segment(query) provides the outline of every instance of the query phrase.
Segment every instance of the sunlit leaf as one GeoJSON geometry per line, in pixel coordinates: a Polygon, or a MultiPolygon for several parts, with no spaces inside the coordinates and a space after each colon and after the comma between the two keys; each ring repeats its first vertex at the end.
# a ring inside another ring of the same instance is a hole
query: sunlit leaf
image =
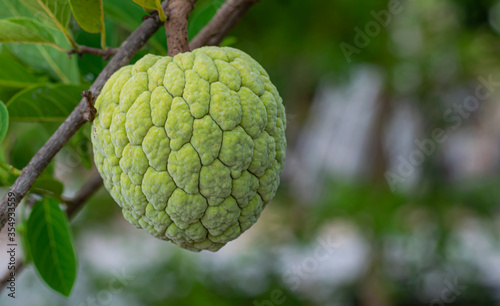
{"type": "Polygon", "coordinates": [[[157,7],[156,0],[131,0],[134,2],[145,8],[154,9],[158,8],[157,7]]]}
{"type": "Polygon", "coordinates": [[[22,121],[50,122],[59,121],[63,121],[71,112],[81,99],[80,93],[85,89],[83,86],[59,84],[55,85],[49,84],[38,85],[27,88],[18,93],[7,102],[7,106],[10,114],[11,120],[22,121]]]}
{"type": "Polygon", "coordinates": [[[37,203],[32,210],[27,223],[27,239],[31,257],[36,268],[39,274],[46,283],[54,290],[68,297],[75,281],[77,267],[75,254],[72,243],[71,233],[65,213],[61,210],[57,201],[50,198],[44,198],[42,201],[37,203]]]}
{"type": "Polygon", "coordinates": [[[76,20],[83,30],[92,33],[99,33],[103,31],[104,27],[103,13],[103,9],[102,0],[69,0],[73,14],[76,20]]]}
{"type": "Polygon", "coordinates": [[[163,10],[161,6],[161,1],[159,0],[131,0],[133,1],[141,6],[146,9],[155,9],[159,12],[160,16],[160,20],[165,21],[165,17],[166,18],[163,10]]]}

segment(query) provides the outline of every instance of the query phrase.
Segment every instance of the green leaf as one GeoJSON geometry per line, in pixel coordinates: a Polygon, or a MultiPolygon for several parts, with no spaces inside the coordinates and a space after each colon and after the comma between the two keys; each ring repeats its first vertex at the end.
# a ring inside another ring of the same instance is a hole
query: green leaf
{"type": "Polygon", "coordinates": [[[104,30],[103,7],[102,0],[69,0],[73,14],[76,20],[83,30],[92,33],[99,33],[104,30]]]}
{"type": "Polygon", "coordinates": [[[69,296],[75,280],[77,267],[75,254],[72,243],[71,233],[65,213],[60,209],[59,204],[56,200],[49,198],[43,198],[43,200],[35,205],[30,214],[27,225],[27,238],[30,255],[39,274],[46,283],[54,290],[66,296],[69,296]]]}
{"type": "Polygon", "coordinates": [[[7,109],[5,105],[1,100],[0,102],[0,143],[2,142],[6,135],[8,129],[9,123],[9,114],[7,109]]]}
{"type": "Polygon", "coordinates": [[[49,45],[58,49],[62,49],[56,42],[54,36],[40,23],[32,19],[24,17],[14,17],[11,18],[0,20],[0,43],[23,43],[40,44],[49,45]]]}
{"type": "Polygon", "coordinates": [[[161,6],[161,1],[159,0],[131,0],[138,4],[142,6],[143,8],[147,10],[149,9],[153,9],[157,10],[160,16],[160,20],[163,21],[167,20],[163,10],[163,9],[161,6]]]}
{"type": "Polygon", "coordinates": [[[70,18],[70,6],[68,0],[20,0],[21,3],[33,13],[35,17],[39,18],[41,22],[54,29],[61,30],[66,29],[68,25],[70,18]]]}
{"type": "Polygon", "coordinates": [[[226,36],[219,45],[222,47],[225,46],[231,46],[235,45],[238,41],[237,37],[233,36],[226,36]]]}
{"type": "Polygon", "coordinates": [[[131,0],[134,2],[145,8],[152,9],[156,9],[157,7],[156,0],[131,0]]]}
{"type": "Polygon", "coordinates": [[[37,85],[24,89],[15,95],[6,103],[9,111],[11,120],[22,121],[50,122],[63,121],[71,112],[81,99],[81,92],[86,88],[78,85],[55,84],[57,85],[48,84],[43,85],[37,85]]]}
{"type": "MultiPolygon", "coordinates": [[[[54,48],[38,44],[10,44],[5,46],[21,61],[34,68],[45,72],[64,83],[69,83],[80,84],[80,78],[77,63],[77,57],[74,56],[70,58],[64,53],[60,52],[54,48]]],[[[32,19],[38,15],[32,13],[25,7],[16,1],[6,0],[0,0],[0,16],[4,17],[28,17],[32,19]]],[[[54,37],[58,45],[65,49],[71,48],[65,36],[65,34],[57,30],[47,29],[54,37]]]]}
{"type": "Polygon", "coordinates": [[[26,234],[27,221],[25,220],[26,221],[19,222],[16,227],[16,230],[19,236],[20,240],[21,249],[23,254],[23,259],[26,265],[32,262],[31,255],[30,257],[28,243],[27,241],[26,234]]]}
{"type": "Polygon", "coordinates": [[[10,56],[4,54],[0,54],[0,61],[2,64],[0,67],[0,86],[4,87],[15,88],[22,88],[30,86],[40,82],[39,79],[34,76],[21,64],[14,58],[10,56]]]}
{"type": "Polygon", "coordinates": [[[42,190],[47,191],[51,193],[56,196],[61,196],[64,190],[64,186],[63,183],[51,177],[46,175],[46,176],[40,178],[36,180],[32,187],[33,192],[37,194],[37,190],[42,190]]]}
{"type": "MultiPolygon", "coordinates": [[[[38,123],[18,124],[15,125],[15,131],[16,131],[13,145],[8,153],[8,160],[16,169],[23,169],[29,162],[32,158],[51,136],[57,127],[56,123],[54,127],[49,127],[47,123],[44,124],[38,123]]],[[[52,160],[42,173],[42,175],[52,176],[54,172],[54,160],[52,160]]],[[[12,122],[13,126],[16,123],[12,122]]]]}
{"type": "Polygon", "coordinates": [[[36,69],[47,73],[58,80],[66,84],[80,84],[80,79],[78,65],[78,60],[76,56],[68,57],[67,54],[60,52],[50,47],[39,45],[9,45],[8,47],[17,58],[26,64],[36,69]]]}
{"type": "Polygon", "coordinates": [[[129,1],[117,0],[108,0],[103,3],[106,16],[112,19],[119,24],[129,31],[134,31],[141,23],[141,19],[144,13],[139,10],[135,4],[129,1]]]}
{"type": "Polygon", "coordinates": [[[70,34],[68,30],[68,25],[70,18],[70,6],[68,0],[20,0],[26,8],[32,11],[35,17],[40,19],[40,21],[49,27],[61,31],[64,35],[66,39],[71,45],[72,49],[78,50],[78,46],[70,34]]]}
{"type": "MultiPolygon", "coordinates": [[[[141,24],[141,20],[144,14],[142,11],[137,9],[137,5],[132,1],[114,0],[108,0],[103,3],[106,16],[120,26],[131,32],[135,30],[141,24]]],[[[167,55],[166,42],[166,37],[164,31],[157,31],[147,43],[154,48],[154,53],[167,55]]]]}
{"type": "Polygon", "coordinates": [[[16,227],[16,230],[19,236],[22,253],[26,265],[32,262],[31,256],[30,256],[27,238],[27,229],[26,206],[27,199],[30,195],[21,201],[18,208],[19,216],[18,223],[16,227]]]}

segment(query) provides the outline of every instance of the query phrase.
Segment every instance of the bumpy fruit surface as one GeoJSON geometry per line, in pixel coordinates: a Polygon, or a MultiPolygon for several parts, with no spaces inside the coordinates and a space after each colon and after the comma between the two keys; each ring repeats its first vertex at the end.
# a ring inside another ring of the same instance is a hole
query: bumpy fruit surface
{"type": "Polygon", "coordinates": [[[124,217],[135,226],[144,229],[158,238],[171,241],[187,249],[195,251],[206,250],[215,251],[240,235],[255,223],[262,210],[273,198],[278,187],[285,156],[285,112],[282,100],[265,70],[247,54],[239,50],[226,47],[206,47],[180,54],[172,58],[152,55],[146,55],[135,64],[123,67],[108,80],[96,102],[97,115],[93,124],[92,134],[95,162],[107,189],[122,209],[124,217]]]}

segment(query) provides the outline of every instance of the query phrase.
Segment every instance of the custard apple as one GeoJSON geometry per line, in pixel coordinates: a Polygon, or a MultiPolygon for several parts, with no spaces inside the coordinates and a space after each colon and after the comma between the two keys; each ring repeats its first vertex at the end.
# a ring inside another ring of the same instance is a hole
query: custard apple
{"type": "Polygon", "coordinates": [[[262,210],[273,198],[278,187],[285,157],[286,141],[285,137],[286,119],[282,100],[265,70],[246,53],[230,47],[204,47],[172,57],[147,54],[133,65],[123,67],[112,75],[105,85],[95,103],[97,114],[93,123],[92,138],[95,163],[104,181],[104,185],[121,208],[125,218],[136,227],[144,229],[154,236],[193,251],[207,250],[216,251],[230,241],[238,237],[255,223],[262,210]]]}

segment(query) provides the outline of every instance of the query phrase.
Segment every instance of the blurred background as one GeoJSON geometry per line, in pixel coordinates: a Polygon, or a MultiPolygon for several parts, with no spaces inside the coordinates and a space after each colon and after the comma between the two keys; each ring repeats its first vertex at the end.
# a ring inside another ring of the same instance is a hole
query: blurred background
{"type": "MultiPolygon", "coordinates": [[[[287,159],[277,196],[249,231],[216,253],[193,253],[157,239],[125,222],[117,205],[103,188],[72,222],[79,267],[76,285],[69,300],[62,297],[43,284],[31,266],[18,277],[16,304],[23,305],[348,305],[500,305],[500,56],[500,2],[495,0],[445,0],[393,1],[381,0],[335,1],[263,0],[255,5],[223,42],[247,52],[264,66],[283,97],[287,115],[287,159]]],[[[107,63],[93,54],[70,58],[52,48],[23,45],[0,45],[1,71],[14,68],[33,78],[33,84],[42,80],[62,86],[71,86],[76,104],[81,88],[87,88],[107,63]]],[[[88,123],[43,174],[47,184],[64,184],[63,195],[72,196],[92,173],[88,123]]],[[[62,121],[57,117],[50,122],[34,123],[27,119],[12,123],[0,152],[0,158],[21,169],[62,121]]],[[[116,47],[140,23],[144,12],[131,1],[104,0],[108,46],[116,47]]],[[[190,18],[189,33],[191,38],[205,25],[223,1],[200,0],[190,18]]],[[[24,104],[44,93],[41,88],[28,93],[23,86],[0,83],[0,100],[22,98],[24,104]]],[[[135,60],[147,53],[167,55],[164,31],[160,30],[135,60]]],[[[70,27],[78,44],[99,47],[99,35],[83,32],[73,20],[70,27]]],[[[0,0],[0,19],[22,13],[11,0],[0,0]]],[[[0,169],[1,194],[7,191],[13,179],[0,169]]],[[[9,306],[13,302],[2,293],[0,304],[9,306]]],[[[6,254],[1,253],[0,262],[7,262],[6,254]]]]}

